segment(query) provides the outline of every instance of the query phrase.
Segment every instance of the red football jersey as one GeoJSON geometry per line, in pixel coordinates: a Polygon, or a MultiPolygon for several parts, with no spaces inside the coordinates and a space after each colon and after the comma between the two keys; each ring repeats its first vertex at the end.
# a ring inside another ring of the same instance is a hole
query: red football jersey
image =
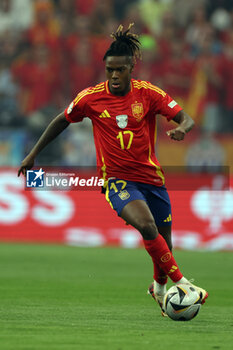
{"type": "Polygon", "coordinates": [[[125,96],[116,96],[109,91],[108,85],[108,81],[99,84],[94,87],[87,88],[78,94],[69,107],[66,108],[65,113],[68,122],[81,122],[83,118],[88,117],[92,120],[97,159],[97,165],[100,177],[106,180],[111,177],[116,177],[125,180],[146,183],[161,186],[164,184],[164,173],[155,155],[156,125],[156,114],[160,114],[170,120],[182,109],[175,101],[162,90],[148,82],[131,79],[131,89],[125,96]]]}

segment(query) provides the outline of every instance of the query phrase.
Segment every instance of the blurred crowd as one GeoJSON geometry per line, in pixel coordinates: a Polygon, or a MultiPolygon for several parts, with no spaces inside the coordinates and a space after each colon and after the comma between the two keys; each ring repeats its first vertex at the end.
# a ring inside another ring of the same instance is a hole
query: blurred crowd
{"type": "MultiPolygon", "coordinates": [[[[0,128],[0,164],[7,163],[7,148],[2,140],[9,139],[5,130],[15,129],[14,140],[20,137],[22,153],[26,153],[52,118],[62,111],[77,94],[80,90],[105,80],[102,57],[111,43],[110,34],[121,24],[125,25],[134,22],[134,32],[139,35],[142,46],[142,61],[138,61],[132,77],[149,81],[162,88],[175,99],[195,119],[201,134],[216,135],[233,133],[233,0],[227,0],[85,0],[0,0],[0,128]]],[[[43,161],[49,164],[80,165],[95,164],[95,154],[92,141],[91,126],[87,121],[66,130],[57,143],[53,143],[42,155],[43,161]]],[[[20,147],[14,146],[18,152],[20,147]]]]}

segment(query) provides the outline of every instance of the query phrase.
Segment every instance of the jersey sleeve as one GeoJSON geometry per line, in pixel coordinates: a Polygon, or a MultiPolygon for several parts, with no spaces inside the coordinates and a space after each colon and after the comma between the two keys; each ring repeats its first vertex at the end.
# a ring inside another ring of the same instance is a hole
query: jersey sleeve
{"type": "Polygon", "coordinates": [[[174,100],[165,92],[161,89],[151,84],[151,88],[149,90],[148,88],[151,104],[150,104],[152,111],[153,109],[156,114],[160,114],[165,117],[166,117],[168,121],[169,121],[175,117],[179,111],[183,110],[182,109],[175,100],[174,100]]]}
{"type": "Polygon", "coordinates": [[[68,122],[73,123],[80,122],[86,117],[88,117],[88,113],[87,112],[88,108],[88,104],[87,93],[88,89],[80,92],[77,96],[64,111],[65,116],[68,122]]]}

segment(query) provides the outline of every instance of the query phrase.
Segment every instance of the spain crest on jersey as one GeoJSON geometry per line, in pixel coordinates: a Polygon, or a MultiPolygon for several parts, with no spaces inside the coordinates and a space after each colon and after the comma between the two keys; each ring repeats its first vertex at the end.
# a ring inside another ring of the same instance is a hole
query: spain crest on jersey
{"type": "Polygon", "coordinates": [[[128,122],[128,115],[117,115],[116,117],[116,121],[118,126],[123,129],[124,128],[127,126],[128,122]]]}
{"type": "Polygon", "coordinates": [[[139,121],[143,118],[144,114],[143,104],[141,103],[134,103],[136,104],[132,104],[131,106],[133,117],[135,117],[137,121],[139,121]]]}

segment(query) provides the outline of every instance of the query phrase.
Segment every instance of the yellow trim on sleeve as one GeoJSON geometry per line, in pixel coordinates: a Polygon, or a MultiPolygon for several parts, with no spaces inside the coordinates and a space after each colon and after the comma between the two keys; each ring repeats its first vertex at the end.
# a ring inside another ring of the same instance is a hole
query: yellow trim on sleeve
{"type": "Polygon", "coordinates": [[[105,197],[107,201],[113,210],[113,206],[109,198],[109,184],[107,180],[106,187],[105,197]]]}
{"type": "Polygon", "coordinates": [[[156,173],[162,180],[163,186],[165,182],[165,179],[160,167],[153,162],[151,158],[151,146],[149,143],[149,158],[148,156],[149,161],[156,169],[156,173]]]}
{"type": "Polygon", "coordinates": [[[104,181],[104,185],[103,186],[106,190],[105,194],[105,198],[113,210],[113,206],[109,198],[109,183],[108,179],[105,178],[107,177],[106,166],[105,162],[102,152],[102,151],[100,148],[102,163],[103,164],[101,168],[101,169],[103,173],[103,177],[102,177],[104,181]]]}
{"type": "Polygon", "coordinates": [[[163,96],[163,97],[166,96],[166,92],[163,91],[163,90],[156,86],[152,84],[145,81],[138,81],[134,80],[133,83],[134,87],[138,89],[145,88],[145,89],[149,89],[155,91],[163,96]]]}
{"type": "Polygon", "coordinates": [[[104,84],[102,84],[104,83],[100,84],[93,88],[91,88],[87,90],[85,90],[78,94],[76,98],[74,100],[74,105],[78,105],[77,104],[81,99],[87,95],[100,92],[105,90],[104,84]]]}
{"type": "Polygon", "coordinates": [[[107,177],[106,166],[103,154],[101,149],[100,149],[102,164],[101,170],[102,172],[102,179],[104,180],[104,184],[103,187],[105,188],[107,186],[107,182],[106,177],[107,177]]]}

